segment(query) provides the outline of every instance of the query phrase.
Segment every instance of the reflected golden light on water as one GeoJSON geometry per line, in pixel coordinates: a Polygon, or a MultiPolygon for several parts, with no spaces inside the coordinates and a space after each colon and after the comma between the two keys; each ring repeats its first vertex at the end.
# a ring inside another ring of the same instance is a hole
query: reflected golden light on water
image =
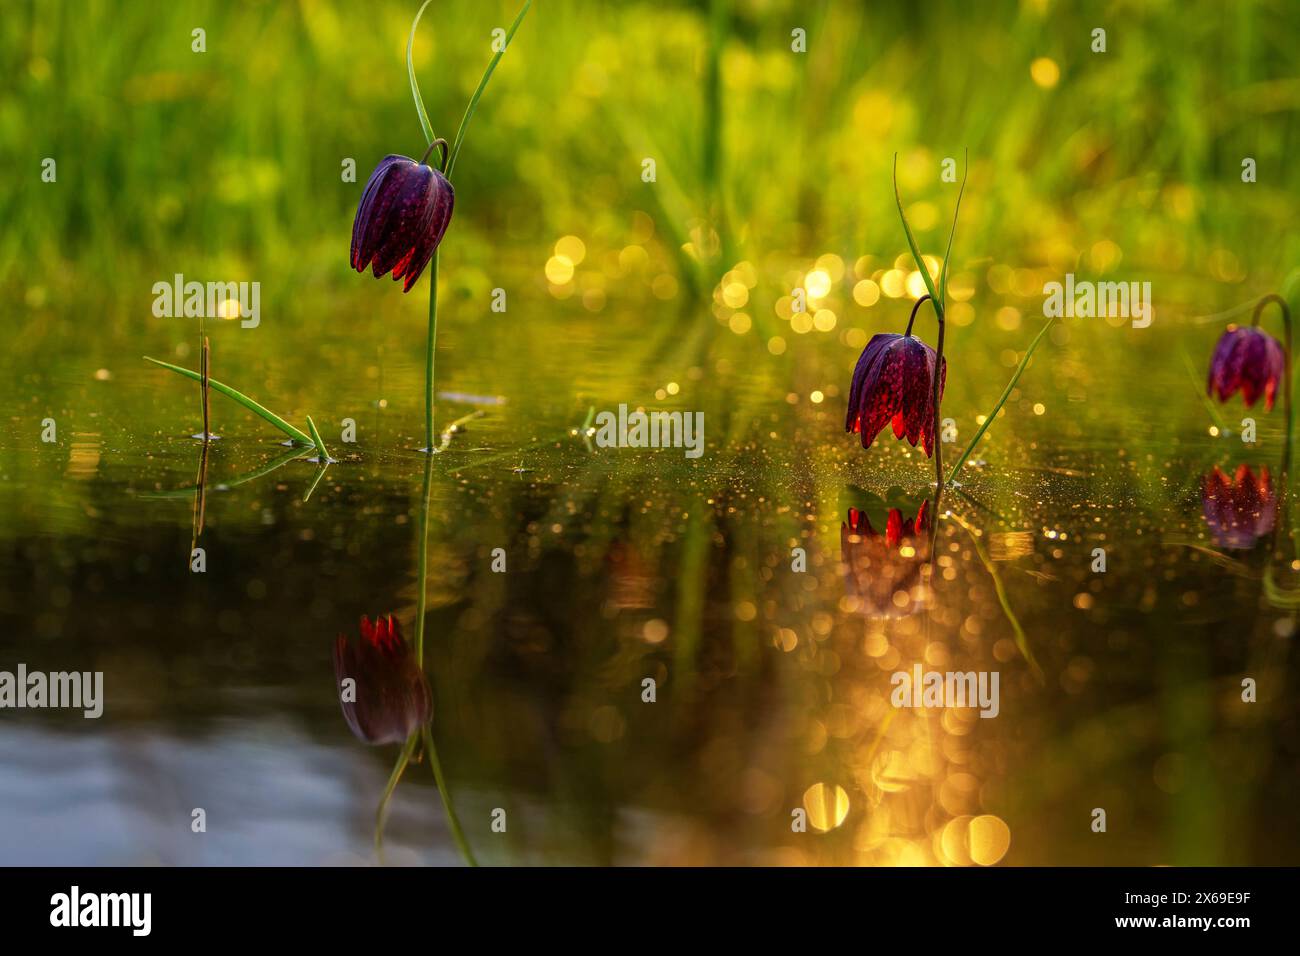
{"type": "Polygon", "coordinates": [[[980,815],[970,821],[968,835],[968,844],[971,861],[979,865],[986,866],[995,864],[1005,855],[1009,848],[1011,835],[1009,827],[1002,819],[993,815],[980,815]]]}
{"type": "Polygon", "coordinates": [[[819,782],[814,784],[804,792],[803,803],[808,815],[808,822],[816,830],[824,832],[837,828],[843,823],[848,814],[850,807],[849,797],[845,789],[837,784],[827,784],[819,782]]]}

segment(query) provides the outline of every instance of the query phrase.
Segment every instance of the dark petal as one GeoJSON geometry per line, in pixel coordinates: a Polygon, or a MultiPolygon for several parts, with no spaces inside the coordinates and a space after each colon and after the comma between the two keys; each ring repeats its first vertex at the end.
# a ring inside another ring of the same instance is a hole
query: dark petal
{"type": "Polygon", "coordinates": [[[412,257],[393,268],[393,278],[406,277],[406,284],[402,288],[403,293],[408,293],[420,278],[447,230],[447,226],[451,221],[451,210],[455,203],[455,191],[451,189],[451,184],[438,170],[434,170],[433,201],[430,205],[429,224],[412,257]]]}
{"type": "Polygon", "coordinates": [[[1222,334],[1216,343],[1211,359],[1207,381],[1207,395],[1213,396],[1217,395],[1221,401],[1225,400],[1228,393],[1225,387],[1225,378],[1227,370],[1228,357],[1231,351],[1234,339],[1233,330],[1229,329],[1222,334]]]}
{"type": "Polygon", "coordinates": [[[1220,401],[1225,401],[1241,387],[1241,377],[1243,349],[1249,333],[1248,329],[1231,327],[1222,334],[1217,344],[1211,366],[1211,384],[1220,401]]]}
{"type": "Polygon", "coordinates": [[[1267,341],[1257,330],[1249,329],[1240,341],[1235,354],[1236,364],[1240,371],[1241,388],[1244,401],[1247,407],[1253,406],[1265,390],[1268,371],[1267,364],[1267,341]]]}
{"type": "Polygon", "coordinates": [[[414,162],[400,155],[390,154],[378,164],[368,180],[359,204],[353,228],[350,259],[353,269],[362,273],[371,261],[379,233],[375,216],[375,203],[383,188],[389,173],[398,162],[414,162]]]}
{"type": "Polygon", "coordinates": [[[1284,380],[1286,372],[1286,363],[1285,350],[1277,340],[1265,334],[1266,344],[1266,382],[1265,389],[1266,407],[1270,412],[1274,406],[1278,383],[1284,380]]]}
{"type": "Polygon", "coordinates": [[[391,176],[391,202],[386,209],[384,235],[374,257],[371,270],[376,277],[384,275],[416,249],[427,234],[432,212],[432,189],[434,172],[430,166],[413,165],[398,168],[391,176]]]}
{"type": "Polygon", "coordinates": [[[408,292],[417,282],[447,231],[454,206],[454,188],[441,172],[434,170],[434,180],[432,190],[432,200],[428,224],[422,238],[411,259],[395,268],[393,274],[394,280],[405,275],[406,281],[402,292],[408,292]]]}
{"type": "MultiPolygon", "coordinates": [[[[905,437],[915,447],[924,436],[928,436],[933,430],[934,351],[919,339],[909,337],[903,346],[904,354],[901,412],[903,419],[905,437]]],[[[925,453],[930,454],[930,442],[926,442],[925,453]]]]}
{"type": "Polygon", "coordinates": [[[887,423],[892,421],[896,435],[900,433],[903,389],[904,363],[905,357],[900,346],[903,340],[901,336],[890,343],[880,354],[864,385],[864,392],[859,401],[862,412],[860,423],[862,447],[868,447],[887,423]]]}
{"type": "Polygon", "coordinates": [[[872,337],[858,359],[851,381],[845,429],[849,431],[859,430],[859,422],[862,412],[861,404],[870,390],[869,382],[873,382],[881,356],[887,349],[890,343],[901,337],[891,333],[881,333],[872,337]]]}

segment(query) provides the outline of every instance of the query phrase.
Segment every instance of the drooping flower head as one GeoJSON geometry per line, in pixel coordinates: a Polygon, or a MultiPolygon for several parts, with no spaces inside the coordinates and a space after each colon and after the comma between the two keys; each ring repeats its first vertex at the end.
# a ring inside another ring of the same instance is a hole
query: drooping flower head
{"type": "Polygon", "coordinates": [[[1286,374],[1285,350],[1277,340],[1257,327],[1229,326],[1217,342],[1211,361],[1207,383],[1207,393],[1223,402],[1240,390],[1247,408],[1253,406],[1260,397],[1264,397],[1266,410],[1272,411],[1278,386],[1286,374]]]}
{"type": "Polygon", "coordinates": [[[382,160],[371,174],[360,201],[353,227],[350,258],[352,267],[359,273],[370,267],[376,279],[390,272],[394,280],[405,279],[403,292],[408,292],[418,280],[448,228],[454,205],[454,189],[442,172],[431,166],[400,155],[389,155],[382,160]]]}
{"type": "Polygon", "coordinates": [[[1262,538],[1272,532],[1276,517],[1276,501],[1267,467],[1261,468],[1258,479],[1246,464],[1241,464],[1232,479],[1216,466],[1202,478],[1202,500],[1204,517],[1216,542],[1222,547],[1232,549],[1250,549],[1262,538]]]}
{"type": "Polygon", "coordinates": [[[360,623],[361,639],[354,646],[345,635],[338,635],[333,654],[336,675],[344,717],[354,734],[365,743],[380,744],[404,741],[430,718],[432,706],[430,691],[423,672],[405,641],[394,618],[390,615],[372,621],[363,616],[360,623]],[[345,685],[350,678],[354,684],[345,685]]]}
{"type": "MultiPolygon", "coordinates": [[[[937,357],[935,351],[918,338],[909,334],[879,333],[868,342],[858,361],[852,378],[846,421],[846,431],[860,433],[862,446],[867,448],[886,425],[891,423],[895,438],[906,438],[915,447],[919,440],[927,457],[932,457],[935,439],[934,376],[937,357]]],[[[941,400],[946,380],[946,359],[939,364],[939,396],[941,400]]]]}
{"type": "Polygon", "coordinates": [[[899,508],[888,509],[884,534],[874,529],[866,512],[850,507],[841,528],[841,555],[848,594],[856,599],[859,609],[868,616],[893,618],[909,615],[921,609],[928,600],[929,589],[921,574],[927,560],[928,538],[925,533],[930,527],[928,499],[923,502],[914,518],[905,518],[899,508]]]}

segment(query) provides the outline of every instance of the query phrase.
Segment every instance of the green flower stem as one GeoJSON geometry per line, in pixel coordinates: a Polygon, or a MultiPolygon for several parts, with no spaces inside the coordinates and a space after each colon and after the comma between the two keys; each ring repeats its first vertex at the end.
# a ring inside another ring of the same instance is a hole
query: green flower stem
{"type": "Polygon", "coordinates": [[[430,290],[426,352],[426,434],[425,453],[432,455],[434,451],[435,368],[437,323],[437,304],[439,253],[435,248],[429,266],[429,280],[430,290]]]}
{"type": "MultiPolygon", "coordinates": [[[[280,429],[296,441],[309,446],[317,444],[311,436],[292,425],[254,400],[233,388],[211,378],[207,378],[208,386],[232,399],[280,429]]],[[[145,360],[201,383],[205,380],[201,373],[145,356],[145,360]]]]}
{"type": "Polygon", "coordinates": [[[427,610],[427,546],[433,461],[433,456],[431,452],[425,463],[424,478],[422,488],[419,523],[419,540],[415,650],[417,666],[423,667],[425,622],[427,610]]]}

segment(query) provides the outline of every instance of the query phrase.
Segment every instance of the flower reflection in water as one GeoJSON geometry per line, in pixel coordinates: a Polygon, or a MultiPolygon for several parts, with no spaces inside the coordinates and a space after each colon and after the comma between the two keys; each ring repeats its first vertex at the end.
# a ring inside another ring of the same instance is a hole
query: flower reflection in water
{"type": "Polygon", "coordinates": [[[1230,549],[1248,549],[1273,531],[1276,517],[1276,499],[1267,467],[1261,468],[1258,478],[1247,465],[1241,464],[1232,479],[1216,466],[1202,478],[1201,491],[1204,517],[1216,542],[1222,547],[1230,549]]]}
{"type": "Polygon", "coordinates": [[[353,645],[345,635],[339,635],[334,646],[334,662],[343,713],[349,727],[360,740],[373,745],[404,742],[416,731],[428,722],[431,714],[431,696],[427,681],[392,614],[372,621],[363,616],[360,623],[361,640],[353,645]]]}
{"type": "Polygon", "coordinates": [[[845,568],[846,586],[850,595],[857,599],[860,612],[870,617],[903,617],[921,610],[927,604],[929,587],[923,576],[929,554],[930,502],[926,498],[913,518],[905,518],[901,508],[889,508],[882,533],[874,528],[866,511],[851,507],[841,527],[841,556],[845,568]]]}

